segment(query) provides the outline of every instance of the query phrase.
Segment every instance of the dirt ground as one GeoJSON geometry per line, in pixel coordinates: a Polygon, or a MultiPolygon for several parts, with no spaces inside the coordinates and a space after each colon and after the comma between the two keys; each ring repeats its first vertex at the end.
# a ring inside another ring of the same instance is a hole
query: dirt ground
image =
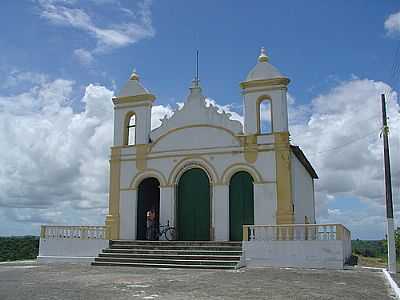
{"type": "Polygon", "coordinates": [[[4,300],[13,299],[83,299],[87,300],[118,299],[267,299],[395,299],[390,294],[390,290],[381,272],[376,271],[356,269],[339,271],[262,268],[258,269],[242,269],[233,271],[215,270],[158,269],[119,267],[98,267],[75,264],[38,265],[34,260],[30,262],[6,263],[0,263],[0,299],[4,300]]]}

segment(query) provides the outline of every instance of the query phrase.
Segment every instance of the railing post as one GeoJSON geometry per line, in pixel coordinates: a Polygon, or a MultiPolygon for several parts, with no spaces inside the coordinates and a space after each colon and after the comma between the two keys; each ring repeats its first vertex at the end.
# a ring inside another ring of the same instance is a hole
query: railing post
{"type": "Polygon", "coordinates": [[[343,236],[343,227],[340,225],[336,225],[336,240],[342,240],[343,236]]]}
{"type": "Polygon", "coordinates": [[[255,227],[254,226],[250,226],[250,239],[251,241],[255,240],[255,233],[256,235],[255,231],[255,227]]]}
{"type": "Polygon", "coordinates": [[[46,232],[46,226],[45,225],[41,225],[41,231],[40,236],[41,238],[45,238],[46,232]]]}
{"type": "Polygon", "coordinates": [[[87,227],[83,227],[79,230],[81,231],[80,237],[81,235],[81,239],[87,239],[88,237],[88,229],[87,227]]]}
{"type": "Polygon", "coordinates": [[[247,225],[243,225],[243,241],[247,241],[249,240],[248,237],[248,227],[247,225]]]}

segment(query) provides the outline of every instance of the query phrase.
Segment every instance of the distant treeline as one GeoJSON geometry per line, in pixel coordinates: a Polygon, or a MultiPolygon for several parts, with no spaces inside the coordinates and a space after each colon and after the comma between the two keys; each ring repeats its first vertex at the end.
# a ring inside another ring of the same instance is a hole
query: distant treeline
{"type": "Polygon", "coordinates": [[[352,240],[352,249],[354,254],[357,255],[361,255],[367,257],[384,257],[387,255],[386,240],[362,240],[356,239],[358,240],[352,240]]]}
{"type": "MultiPolygon", "coordinates": [[[[39,237],[31,236],[16,236],[14,237],[0,237],[0,261],[8,261],[21,260],[36,259],[39,251],[39,237]]],[[[360,240],[352,240],[352,250],[355,255],[361,255],[367,257],[384,257],[387,255],[386,240],[360,240]]],[[[398,242],[400,234],[400,230],[396,229],[396,244],[399,246],[398,242]]],[[[398,256],[400,253],[400,247],[396,247],[398,256]]]]}
{"type": "Polygon", "coordinates": [[[18,236],[14,237],[0,237],[0,261],[8,261],[23,260],[34,259],[38,256],[39,248],[39,237],[31,236],[18,236]]]}

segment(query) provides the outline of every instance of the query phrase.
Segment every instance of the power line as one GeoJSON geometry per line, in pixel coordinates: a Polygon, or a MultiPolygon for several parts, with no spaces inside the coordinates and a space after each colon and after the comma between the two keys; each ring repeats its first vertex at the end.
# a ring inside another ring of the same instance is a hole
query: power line
{"type": "Polygon", "coordinates": [[[374,129],[374,131],[370,132],[367,134],[362,136],[357,139],[352,140],[348,142],[333,148],[326,150],[318,152],[313,153],[309,153],[309,155],[318,155],[316,156],[341,149],[348,146],[349,145],[366,138],[373,135],[373,134],[377,134],[377,129],[374,129]]]}

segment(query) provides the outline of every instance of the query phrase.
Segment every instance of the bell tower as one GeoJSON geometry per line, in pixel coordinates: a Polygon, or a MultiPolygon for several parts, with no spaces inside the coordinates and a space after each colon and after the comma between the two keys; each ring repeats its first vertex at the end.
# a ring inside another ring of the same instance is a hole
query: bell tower
{"type": "Polygon", "coordinates": [[[256,65],[249,73],[245,81],[240,84],[242,89],[244,113],[244,130],[246,134],[262,134],[261,122],[262,118],[260,106],[262,101],[269,100],[270,114],[267,119],[271,120],[271,133],[280,132],[288,132],[287,94],[287,87],[290,80],[279,72],[274,66],[269,63],[269,58],[266,53],[264,48],[262,48],[256,65]]]}
{"type": "Polygon", "coordinates": [[[114,146],[131,145],[141,145],[149,143],[149,137],[151,129],[151,111],[152,105],[156,97],[140,84],[140,78],[136,71],[133,72],[129,79],[123,87],[118,96],[113,98],[114,108],[114,146]]]}
{"type": "Polygon", "coordinates": [[[141,85],[139,75],[134,71],[122,89],[118,96],[113,98],[114,108],[114,132],[113,147],[111,147],[110,170],[109,203],[109,213],[106,217],[107,239],[118,239],[120,236],[120,188],[121,166],[121,148],[126,147],[132,147],[137,156],[137,166],[143,168],[144,157],[146,154],[147,144],[149,144],[151,127],[151,111],[155,96],[141,85]]]}
{"type": "Polygon", "coordinates": [[[269,58],[266,53],[264,48],[262,48],[256,65],[249,73],[245,81],[240,84],[243,96],[244,118],[244,131],[245,135],[258,137],[268,135],[267,139],[257,139],[258,143],[266,143],[273,144],[275,153],[276,183],[276,199],[277,203],[276,220],[276,224],[292,224],[294,220],[294,208],[292,192],[291,151],[289,139],[287,99],[287,88],[290,81],[287,77],[281,74],[274,66],[269,63],[269,58]],[[270,127],[268,131],[263,131],[262,121],[270,121],[270,127]],[[268,104],[267,109],[261,109],[264,103],[268,104]]]}

